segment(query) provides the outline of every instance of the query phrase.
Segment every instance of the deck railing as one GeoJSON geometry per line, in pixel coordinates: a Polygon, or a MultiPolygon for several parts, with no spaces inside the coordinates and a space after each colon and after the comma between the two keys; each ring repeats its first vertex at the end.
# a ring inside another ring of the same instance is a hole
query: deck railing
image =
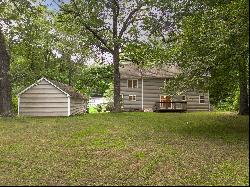
{"type": "Polygon", "coordinates": [[[155,104],[154,111],[186,111],[187,109],[187,102],[185,101],[173,101],[169,102],[156,102],[155,104]]]}

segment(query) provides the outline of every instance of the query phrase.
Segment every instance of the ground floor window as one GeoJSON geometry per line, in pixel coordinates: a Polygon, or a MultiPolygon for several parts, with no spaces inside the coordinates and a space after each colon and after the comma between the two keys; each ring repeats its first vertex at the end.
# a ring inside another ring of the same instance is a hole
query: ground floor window
{"type": "Polygon", "coordinates": [[[204,95],[199,95],[199,103],[205,103],[205,99],[204,95]]]}
{"type": "Polygon", "coordinates": [[[136,95],[129,95],[129,101],[136,101],[136,95]]]}
{"type": "Polygon", "coordinates": [[[184,94],[182,97],[182,101],[186,101],[186,96],[184,94]]]}

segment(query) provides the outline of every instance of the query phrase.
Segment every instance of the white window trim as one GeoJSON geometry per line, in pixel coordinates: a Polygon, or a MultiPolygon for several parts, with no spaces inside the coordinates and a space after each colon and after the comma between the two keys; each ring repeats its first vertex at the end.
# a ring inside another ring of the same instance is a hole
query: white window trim
{"type": "Polygon", "coordinates": [[[199,95],[199,103],[199,104],[205,104],[205,103],[205,96],[204,95],[199,95]],[[203,96],[204,98],[204,99],[201,99],[200,97],[203,96]],[[203,100],[204,100],[204,102],[202,103],[200,101],[203,100]]]}
{"type": "Polygon", "coordinates": [[[131,80],[132,82],[132,87],[131,88],[134,88],[134,85],[133,82],[135,80],[137,81],[137,86],[135,88],[139,88],[138,87],[138,79],[131,79],[127,79],[127,88],[129,88],[131,87],[128,87],[128,81],[131,80]]]}
{"type": "Polygon", "coordinates": [[[71,113],[70,110],[71,112],[70,108],[71,110],[70,101],[70,96],[68,96],[68,116],[72,115],[71,114],[71,113]]]}
{"type": "Polygon", "coordinates": [[[136,95],[128,95],[130,96],[128,97],[132,96],[132,100],[129,100],[129,98],[127,99],[130,101],[136,101],[136,95]],[[135,100],[133,100],[133,97],[135,97],[135,100]]]}

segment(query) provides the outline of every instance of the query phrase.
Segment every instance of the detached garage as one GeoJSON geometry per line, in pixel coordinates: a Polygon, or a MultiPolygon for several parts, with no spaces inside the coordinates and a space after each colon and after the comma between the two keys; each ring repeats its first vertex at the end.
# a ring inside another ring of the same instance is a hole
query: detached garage
{"type": "Polygon", "coordinates": [[[35,83],[28,87],[24,90],[18,94],[18,115],[27,116],[68,116],[72,115],[86,112],[87,104],[87,98],[77,91],[72,87],[55,81],[49,80],[46,78],[41,78],[35,83]]]}

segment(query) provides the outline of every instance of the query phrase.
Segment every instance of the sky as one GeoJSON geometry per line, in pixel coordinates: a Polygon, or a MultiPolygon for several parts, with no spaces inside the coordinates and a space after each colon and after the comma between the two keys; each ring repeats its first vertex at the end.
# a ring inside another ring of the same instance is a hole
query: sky
{"type": "MultiPolygon", "coordinates": [[[[59,10],[59,8],[57,4],[58,2],[58,0],[45,0],[45,2],[43,4],[47,6],[51,9],[55,10],[59,10]]],[[[63,2],[67,3],[68,2],[70,1],[68,0],[63,0],[63,2]]]]}

